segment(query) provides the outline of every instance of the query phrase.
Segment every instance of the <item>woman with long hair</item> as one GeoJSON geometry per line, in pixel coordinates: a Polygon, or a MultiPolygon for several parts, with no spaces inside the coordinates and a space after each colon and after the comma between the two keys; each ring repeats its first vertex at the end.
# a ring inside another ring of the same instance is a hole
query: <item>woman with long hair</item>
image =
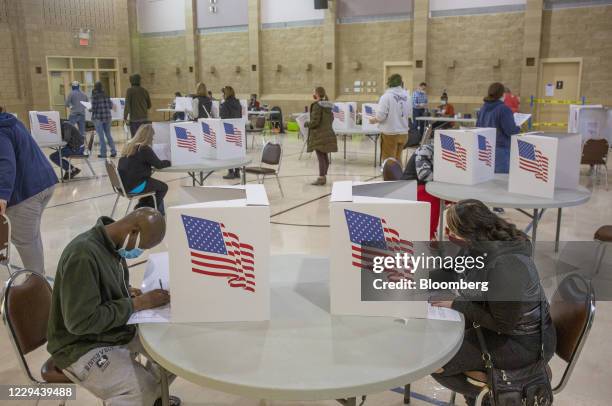
{"type": "Polygon", "coordinates": [[[107,154],[106,148],[106,141],[109,145],[111,150],[111,157],[116,157],[117,153],[111,131],[112,116],[111,113],[113,106],[112,102],[105,92],[102,83],[99,81],[95,83],[91,100],[92,108],[92,119],[99,138],[100,148],[98,158],[106,158],[107,154]]]}
{"type": "Polygon", "coordinates": [[[202,82],[198,82],[196,89],[196,93],[194,97],[197,101],[198,106],[197,113],[197,118],[212,118],[212,100],[209,96],[208,91],[206,85],[202,82]]]}
{"type": "Polygon", "coordinates": [[[458,295],[452,300],[432,300],[432,305],[451,308],[463,314],[466,326],[463,343],[456,355],[442,368],[432,375],[440,384],[464,395],[471,406],[479,391],[466,381],[465,371],[486,371],[475,325],[480,326],[495,368],[506,370],[520,369],[534,364],[543,358],[546,363],[551,359],[556,347],[556,335],[549,312],[549,306],[541,286],[537,268],[532,256],[532,245],[527,236],[514,225],[499,217],[479,200],[462,200],[447,210],[448,239],[463,248],[459,255],[482,259],[484,266],[480,269],[476,268],[459,273],[452,270],[433,271],[430,276],[434,280],[456,281],[462,279],[467,282],[487,282],[487,289],[460,290],[458,295]]]}
{"type": "Polygon", "coordinates": [[[319,167],[319,177],[311,184],[321,186],[326,184],[326,177],[330,163],[328,154],[334,152],[338,152],[337,139],[332,127],[333,119],[333,103],[330,102],[323,87],[316,87],[313,92],[313,97],[314,101],[310,107],[310,120],[305,124],[308,129],[307,151],[311,152],[315,151],[317,156],[319,167]]]}
{"type": "MultiPolygon", "coordinates": [[[[158,210],[163,214],[165,213],[163,200],[168,190],[167,184],[161,181],[151,177],[153,169],[161,169],[170,166],[170,161],[166,160],[160,160],[152,149],[154,130],[152,124],[143,124],[138,129],[133,139],[126,144],[122,152],[122,157],[119,161],[118,169],[124,186],[128,193],[138,193],[155,192],[155,197],[158,210]]],[[[138,205],[134,208],[147,207],[155,207],[154,203],[151,197],[140,198],[138,205]]]]}
{"type": "MultiPolygon", "coordinates": [[[[233,87],[229,86],[225,86],[222,90],[224,100],[221,102],[219,110],[220,110],[219,114],[221,119],[231,119],[242,118],[242,106],[240,102],[236,97],[233,87]]],[[[232,168],[234,169],[229,169],[227,174],[222,177],[225,179],[240,179],[240,168],[232,168]]]]}

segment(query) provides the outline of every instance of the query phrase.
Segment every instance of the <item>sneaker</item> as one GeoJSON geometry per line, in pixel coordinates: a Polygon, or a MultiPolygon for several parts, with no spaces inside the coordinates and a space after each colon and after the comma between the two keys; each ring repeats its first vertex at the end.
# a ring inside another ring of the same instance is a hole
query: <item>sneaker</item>
{"type": "MultiPolygon", "coordinates": [[[[180,406],[181,404],[181,400],[179,397],[171,395],[170,397],[169,395],[169,405],[172,406],[180,406]]],[[[155,401],[154,406],[160,406],[162,405],[162,401],[161,398],[159,398],[155,401]]]]}
{"type": "Polygon", "coordinates": [[[70,174],[67,170],[64,174],[63,179],[64,180],[66,181],[72,179],[76,176],[81,172],[81,170],[75,167],[70,172],[70,174]]]}
{"type": "Polygon", "coordinates": [[[237,178],[234,172],[235,171],[230,171],[225,175],[224,174],[223,179],[229,180],[237,178]]]}
{"type": "Polygon", "coordinates": [[[505,214],[505,210],[502,208],[494,207],[493,210],[493,212],[499,215],[501,215],[505,214]]]}
{"type": "Polygon", "coordinates": [[[318,177],[315,181],[311,183],[311,185],[320,186],[322,186],[326,184],[326,177],[318,177]]]}
{"type": "Polygon", "coordinates": [[[105,155],[100,154],[99,153],[98,158],[101,158],[106,159],[107,156],[104,154],[105,155]]]}
{"type": "Polygon", "coordinates": [[[118,153],[115,152],[111,153],[110,157],[113,158],[114,158],[118,155],[116,154],[118,153]]]}

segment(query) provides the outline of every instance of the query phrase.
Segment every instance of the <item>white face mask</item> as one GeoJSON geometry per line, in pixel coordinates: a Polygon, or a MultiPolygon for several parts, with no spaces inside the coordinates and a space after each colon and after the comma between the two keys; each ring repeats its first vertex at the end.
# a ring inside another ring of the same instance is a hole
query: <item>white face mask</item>
{"type": "Polygon", "coordinates": [[[441,105],[446,105],[447,103],[447,101],[445,100],[441,100],[441,105]]]}

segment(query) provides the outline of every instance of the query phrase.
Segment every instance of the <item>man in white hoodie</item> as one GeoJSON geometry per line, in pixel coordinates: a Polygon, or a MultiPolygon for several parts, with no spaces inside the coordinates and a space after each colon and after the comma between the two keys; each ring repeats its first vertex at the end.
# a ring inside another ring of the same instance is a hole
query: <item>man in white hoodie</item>
{"type": "Polygon", "coordinates": [[[401,156],[404,146],[407,141],[409,129],[409,115],[411,111],[411,99],[408,93],[403,87],[402,77],[398,74],[393,74],[388,79],[387,83],[389,87],[379,100],[378,106],[375,117],[369,120],[373,124],[378,123],[382,134],[381,149],[382,160],[392,157],[401,162],[401,156]]]}

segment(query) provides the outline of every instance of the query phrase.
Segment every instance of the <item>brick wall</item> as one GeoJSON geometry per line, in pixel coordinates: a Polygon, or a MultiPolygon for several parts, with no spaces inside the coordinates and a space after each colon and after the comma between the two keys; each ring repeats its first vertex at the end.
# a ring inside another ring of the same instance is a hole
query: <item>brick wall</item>
{"type": "Polygon", "coordinates": [[[250,78],[250,72],[248,48],[249,45],[248,32],[226,32],[222,33],[208,33],[199,35],[201,62],[201,67],[200,78],[213,93],[216,98],[220,98],[220,90],[223,86],[231,85],[238,95],[245,95],[251,93],[250,78]],[[240,73],[236,72],[236,66],[240,66],[240,73]],[[211,69],[214,65],[215,72],[211,74],[211,69]]]}

